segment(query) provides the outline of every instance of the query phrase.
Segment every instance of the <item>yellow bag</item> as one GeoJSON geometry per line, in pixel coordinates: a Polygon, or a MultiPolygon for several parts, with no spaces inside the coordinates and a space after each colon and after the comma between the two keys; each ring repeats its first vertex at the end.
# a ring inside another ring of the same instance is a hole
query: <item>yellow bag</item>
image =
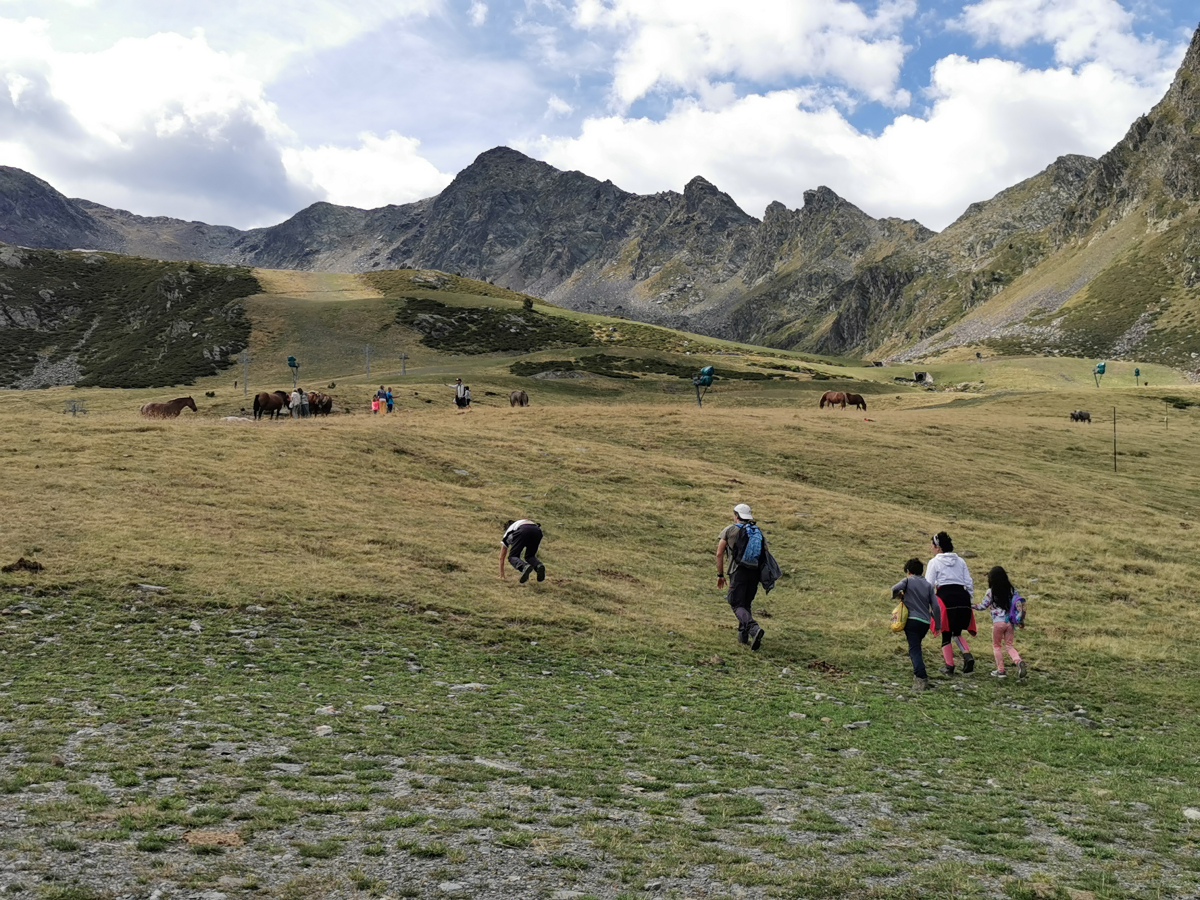
{"type": "Polygon", "coordinates": [[[906,605],[901,600],[892,612],[890,628],[893,633],[904,632],[908,617],[908,610],[906,605]]]}

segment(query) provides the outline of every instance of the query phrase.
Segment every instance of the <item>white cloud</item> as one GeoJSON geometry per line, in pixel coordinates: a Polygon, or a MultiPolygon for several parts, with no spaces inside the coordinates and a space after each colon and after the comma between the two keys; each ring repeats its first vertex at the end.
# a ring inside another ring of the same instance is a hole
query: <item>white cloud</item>
{"type": "Polygon", "coordinates": [[[543,139],[529,147],[553,165],[611,179],[625,189],[650,193],[670,186],[677,190],[697,173],[730,193],[750,214],[760,215],[772,199],[799,207],[804,189],[824,184],[873,215],[915,218],[936,229],[951,223],[970,202],[984,199],[1039,171],[1064,152],[1099,155],[1119,140],[1132,120],[1160,98],[1161,87],[1147,88],[1099,64],[1042,71],[995,59],[973,62],[959,55],[941,59],[932,72],[932,106],[924,118],[902,115],[876,137],[859,132],[814,90],[794,89],[744,97],[720,109],[707,109],[695,101],[681,102],[661,121],[613,116],[586,119],[577,138],[543,139]]]}
{"type": "Polygon", "coordinates": [[[614,99],[622,110],[657,87],[672,87],[697,92],[712,78],[734,76],[760,83],[799,78],[832,78],[872,99],[897,106],[908,102],[907,94],[895,90],[906,48],[897,34],[904,21],[916,12],[915,0],[881,0],[873,15],[849,0],[746,0],[737,4],[712,0],[576,0],[574,22],[578,28],[608,30],[622,35],[625,41],[616,56],[612,89],[614,99]]]}
{"type": "Polygon", "coordinates": [[[275,223],[316,198],[369,207],[436,194],[450,179],[418,155],[418,141],[392,133],[382,138],[365,133],[358,148],[303,147],[266,96],[266,88],[244,55],[215,50],[200,31],[188,38],[172,32],[121,40],[97,52],[63,52],[55,49],[45,20],[0,21],[0,162],[29,169],[68,194],[152,215],[162,214],[244,226],[275,223]]]}
{"type": "Polygon", "coordinates": [[[191,34],[202,26],[211,47],[243,56],[247,72],[260,80],[270,80],[299,56],[345,45],[392,20],[428,18],[444,9],[447,0],[273,0],[269,3],[248,3],[243,0],[206,0],[202,3],[154,0],[124,0],[102,3],[91,0],[0,0],[0,8],[13,18],[25,16],[47,19],[55,45],[61,50],[90,51],[128,37],[143,38],[158,33],[191,34]]]}
{"type": "Polygon", "coordinates": [[[468,11],[469,20],[473,26],[478,27],[482,26],[486,21],[488,13],[488,5],[480,0],[473,0],[468,11]]]}
{"type": "Polygon", "coordinates": [[[1076,66],[1089,61],[1100,61],[1120,72],[1137,75],[1157,75],[1161,70],[1164,53],[1171,52],[1165,42],[1151,37],[1139,37],[1133,33],[1134,15],[1115,0],[982,0],[964,8],[962,15],[954,24],[980,41],[993,41],[1005,47],[1015,48],[1030,42],[1043,42],[1053,45],[1056,60],[1061,64],[1076,66]]]}
{"type": "Polygon", "coordinates": [[[555,117],[568,115],[574,111],[574,107],[553,93],[547,103],[546,117],[555,117]]]}
{"type": "Polygon", "coordinates": [[[382,138],[369,133],[360,134],[360,147],[348,148],[325,145],[316,148],[288,149],[283,152],[284,165],[293,179],[310,185],[333,203],[364,208],[371,208],[414,201],[436,194],[450,182],[452,175],[440,172],[419,154],[419,141],[392,132],[382,138]]]}

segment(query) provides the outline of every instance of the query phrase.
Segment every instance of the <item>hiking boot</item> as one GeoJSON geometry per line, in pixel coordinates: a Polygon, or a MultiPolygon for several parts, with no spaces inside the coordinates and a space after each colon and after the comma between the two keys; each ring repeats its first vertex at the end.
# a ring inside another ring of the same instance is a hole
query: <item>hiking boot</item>
{"type": "Polygon", "coordinates": [[[969,652],[963,654],[962,674],[968,674],[973,672],[975,667],[975,661],[973,655],[969,652]]]}
{"type": "Polygon", "coordinates": [[[756,626],[755,630],[752,637],[751,648],[752,651],[758,651],[760,647],[765,631],[760,626],[756,626]]]}
{"type": "Polygon", "coordinates": [[[1027,674],[1027,668],[1026,664],[1023,660],[1017,663],[1017,675],[1018,679],[1024,679],[1027,674]]]}
{"type": "Polygon", "coordinates": [[[519,583],[523,584],[527,582],[529,578],[533,571],[533,567],[528,565],[522,569],[521,575],[519,581],[519,583]]]}
{"type": "Polygon", "coordinates": [[[913,688],[914,692],[922,692],[936,689],[936,684],[931,684],[927,678],[914,677],[913,688]]]}
{"type": "Polygon", "coordinates": [[[943,665],[939,670],[942,675],[949,677],[954,675],[955,669],[954,665],[943,665]]]}
{"type": "Polygon", "coordinates": [[[1005,671],[994,670],[990,672],[990,676],[1002,679],[1007,677],[1005,671]]]}
{"type": "Polygon", "coordinates": [[[545,566],[539,562],[536,567],[536,579],[539,583],[545,580],[545,566]]]}
{"type": "Polygon", "coordinates": [[[743,645],[748,645],[750,641],[748,632],[746,629],[739,627],[738,634],[738,642],[743,645]]]}

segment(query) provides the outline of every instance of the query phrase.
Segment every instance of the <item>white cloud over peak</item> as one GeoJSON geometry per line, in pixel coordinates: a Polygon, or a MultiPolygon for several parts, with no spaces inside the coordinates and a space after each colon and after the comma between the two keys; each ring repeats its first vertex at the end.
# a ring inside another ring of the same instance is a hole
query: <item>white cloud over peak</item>
{"type": "Polygon", "coordinates": [[[486,21],[488,13],[488,5],[480,0],[473,0],[468,11],[468,16],[469,20],[473,26],[478,27],[482,26],[486,21]]]}
{"type": "Polygon", "coordinates": [[[1101,61],[1119,72],[1139,76],[1157,76],[1163,67],[1163,57],[1176,49],[1153,37],[1134,34],[1134,14],[1115,0],[983,0],[963,8],[962,14],[953,24],[981,41],[991,41],[1011,49],[1032,42],[1046,43],[1053,46],[1056,61],[1074,67],[1090,61],[1101,61]]]}
{"type": "Polygon", "coordinates": [[[1119,139],[1132,120],[1156,101],[1160,95],[1099,64],[1043,71],[1000,60],[971,61],[957,54],[940,60],[932,72],[931,107],[924,117],[902,115],[875,137],[858,131],[833,105],[822,104],[816,91],[794,89],[744,97],[721,109],[706,109],[696,101],[680,102],[662,121],[614,116],[587,118],[578,137],[544,139],[528,147],[552,164],[610,179],[627,190],[650,192],[669,186],[678,190],[694,175],[702,175],[730,194],[750,213],[760,217],[768,202],[779,199],[791,208],[801,205],[804,190],[825,184],[872,215],[916,218],[936,230],[945,227],[972,202],[985,199],[1044,168],[1061,153],[1101,154],[1119,139]]]}
{"type": "Polygon", "coordinates": [[[283,150],[283,162],[292,178],[323,194],[329,202],[362,208],[376,208],[384,205],[410,202],[437,194],[452,180],[453,175],[440,172],[419,153],[419,141],[392,132],[382,138],[369,133],[360,134],[361,145],[355,149],[325,145],[316,148],[288,149],[283,150]]]}
{"type": "Polygon", "coordinates": [[[319,198],[364,207],[411,200],[437,193],[450,179],[418,154],[419,141],[392,132],[382,138],[363,133],[356,147],[304,146],[282,120],[247,55],[214,49],[200,30],[188,37],[167,31],[142,38],[127,37],[95,52],[57,50],[45,20],[0,21],[0,163],[29,169],[68,194],[153,215],[163,214],[242,226],[272,224],[319,198]]]}
{"type": "Polygon", "coordinates": [[[908,94],[896,88],[906,48],[898,34],[903,23],[917,12],[915,0],[882,0],[872,14],[850,0],[746,0],[737,4],[712,0],[576,0],[573,23],[581,29],[613,31],[623,37],[614,61],[612,95],[621,110],[660,86],[698,92],[711,79],[732,76],[762,84],[797,78],[832,78],[871,99],[899,107],[908,104],[908,94]]]}

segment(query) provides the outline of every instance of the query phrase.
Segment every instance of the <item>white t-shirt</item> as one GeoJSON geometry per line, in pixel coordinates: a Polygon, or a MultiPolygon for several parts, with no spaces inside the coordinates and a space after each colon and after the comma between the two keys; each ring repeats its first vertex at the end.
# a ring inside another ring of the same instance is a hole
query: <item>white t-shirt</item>
{"type": "Polygon", "coordinates": [[[505,532],[502,538],[502,545],[508,548],[511,537],[517,529],[525,525],[532,524],[536,524],[531,520],[521,519],[515,521],[505,532]]]}

